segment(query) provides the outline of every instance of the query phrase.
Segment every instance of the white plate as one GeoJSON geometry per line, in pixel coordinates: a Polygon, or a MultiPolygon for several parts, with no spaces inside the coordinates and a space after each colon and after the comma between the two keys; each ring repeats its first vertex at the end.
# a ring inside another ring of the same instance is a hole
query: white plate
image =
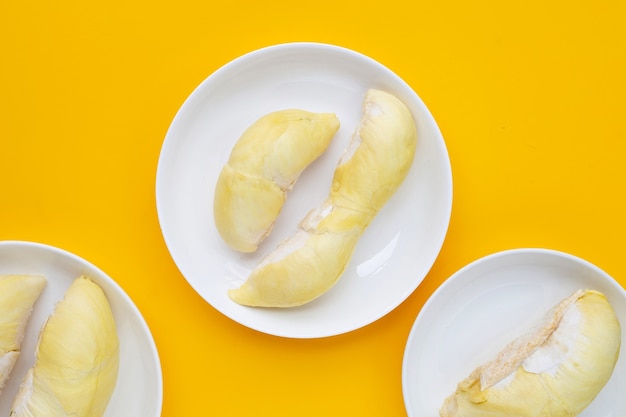
{"type": "Polygon", "coordinates": [[[336,46],[308,43],[275,45],[247,54],[229,63],[212,74],[192,93],[179,110],[166,135],[159,160],[156,182],[157,209],[164,238],[173,259],[190,285],[212,306],[235,321],[265,333],[294,338],[314,338],[344,333],[369,324],[392,310],[414,291],[430,269],[440,250],[450,219],[452,192],[451,170],[446,147],[435,121],[422,101],[406,83],[384,66],[358,53],[336,46]],[[301,307],[283,310],[252,308],[237,305],[227,297],[227,290],[241,284],[259,260],[295,231],[298,222],[311,208],[319,206],[328,193],[334,169],[361,116],[361,107],[365,92],[371,87],[387,90],[406,102],[417,121],[419,138],[416,157],[408,178],[366,231],[358,245],[350,264],[337,285],[320,298],[301,307]],[[212,207],[214,188],[219,173],[241,133],[258,118],[269,112],[292,107],[322,112],[335,112],[342,125],[328,150],[304,172],[290,194],[270,236],[254,254],[240,254],[230,249],[223,243],[214,226],[212,207]]]}
{"type": "Polygon", "coordinates": [[[577,257],[560,252],[542,249],[518,249],[494,254],[471,263],[453,275],[433,293],[418,315],[409,336],[404,356],[402,376],[404,401],[409,417],[436,416],[444,398],[455,391],[457,383],[466,378],[473,369],[490,359],[511,340],[522,334],[540,319],[548,310],[577,289],[595,289],[604,293],[615,310],[623,329],[620,356],[610,380],[595,400],[581,413],[579,417],[606,417],[626,415],[626,397],[622,394],[626,380],[626,292],[613,278],[595,266],[577,257]]]}
{"type": "Polygon", "coordinates": [[[34,363],[34,354],[38,336],[45,320],[52,312],[55,304],[61,300],[74,279],[83,274],[87,275],[100,285],[109,300],[116,322],[120,346],[120,368],[117,383],[104,417],[124,416],[129,417],[160,417],[162,402],[162,378],[159,357],[150,332],[141,314],[126,293],[108,276],[101,270],[77,256],[57,248],[37,243],[12,241],[2,241],[0,245],[0,275],[9,274],[25,274],[42,275],[47,278],[47,285],[36,304],[27,327],[19,359],[0,397],[0,415],[8,416],[14,398],[25,373],[34,363]]]}

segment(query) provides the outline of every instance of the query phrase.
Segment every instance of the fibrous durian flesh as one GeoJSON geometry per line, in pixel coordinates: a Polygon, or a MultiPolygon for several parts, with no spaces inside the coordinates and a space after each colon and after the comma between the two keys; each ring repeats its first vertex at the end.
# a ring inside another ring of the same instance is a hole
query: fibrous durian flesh
{"type": "Polygon", "coordinates": [[[611,305],[602,293],[592,290],[579,290],[562,301],[551,311],[543,325],[511,342],[490,361],[476,369],[458,385],[455,393],[446,398],[440,410],[440,417],[574,417],[588,406],[609,380],[619,355],[621,336],[620,324],[611,305]]]}
{"type": "Polygon", "coordinates": [[[119,365],[119,344],[114,317],[107,299],[102,289],[93,281],[84,275],[75,280],[47,320],[40,334],[36,355],[35,364],[28,372],[13,403],[11,417],[101,417],[105,411],[116,384],[119,365]]]}
{"type": "Polygon", "coordinates": [[[380,90],[370,89],[365,96],[361,121],[335,170],[328,198],[319,208],[314,209],[301,221],[299,230],[260,262],[241,287],[229,290],[229,298],[242,305],[266,307],[291,307],[304,304],[318,297],[330,289],[343,273],[363,232],[404,180],[411,166],[416,149],[417,133],[415,122],[409,108],[394,95],[380,90]]]}
{"type": "Polygon", "coordinates": [[[260,243],[271,231],[273,225],[282,208],[287,195],[303,171],[326,150],[339,127],[339,121],[334,113],[314,113],[298,109],[290,109],[269,113],[259,119],[246,129],[233,148],[229,157],[218,178],[214,195],[214,219],[217,230],[222,238],[231,248],[243,252],[254,252],[260,243]]]}
{"type": "Polygon", "coordinates": [[[0,393],[3,388],[20,354],[20,349],[24,336],[27,324],[35,303],[40,296],[46,285],[46,280],[43,276],[20,275],[5,275],[0,277],[0,393]]]}

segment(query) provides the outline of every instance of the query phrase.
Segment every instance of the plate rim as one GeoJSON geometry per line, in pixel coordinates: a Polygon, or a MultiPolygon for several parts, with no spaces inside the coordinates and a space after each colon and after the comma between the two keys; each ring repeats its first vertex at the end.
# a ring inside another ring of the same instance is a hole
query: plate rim
{"type": "Polygon", "coordinates": [[[99,267],[86,259],[68,250],[53,245],[32,240],[10,240],[0,240],[0,252],[6,248],[18,249],[23,248],[29,248],[53,254],[69,260],[73,263],[84,266],[97,272],[98,275],[97,280],[105,279],[106,285],[112,288],[123,304],[133,312],[137,321],[146,337],[146,342],[150,349],[149,353],[155,368],[156,381],[154,381],[157,391],[157,398],[155,398],[155,412],[154,417],[160,416],[163,408],[163,371],[160,357],[153,334],[144,317],[140,310],[131,298],[116,280],[99,267]]]}
{"type": "Polygon", "coordinates": [[[442,132],[432,113],[418,94],[404,79],[380,62],[361,52],[342,46],[329,43],[303,41],[305,42],[289,42],[273,44],[249,51],[227,62],[211,72],[189,93],[177,110],[165,134],[156,167],[155,198],[158,220],[161,234],[169,254],[181,275],[204,300],[216,311],[239,324],[254,330],[279,337],[305,339],[329,337],[351,332],[366,326],[384,317],[404,302],[419,286],[431,270],[440,254],[449,230],[453,206],[453,177],[450,156],[442,132]],[[425,124],[430,125],[433,146],[441,153],[442,173],[441,182],[446,185],[440,197],[445,209],[442,215],[446,220],[434,245],[434,256],[425,263],[425,270],[420,279],[416,279],[416,284],[399,295],[395,303],[379,311],[374,318],[368,317],[362,320],[355,320],[354,324],[336,330],[314,333],[305,331],[297,334],[267,328],[261,324],[244,320],[215,305],[200,293],[189,281],[179,260],[175,257],[171,247],[173,244],[172,231],[164,227],[164,187],[163,183],[165,158],[170,148],[176,143],[174,133],[180,118],[186,117],[189,111],[193,109],[198,96],[202,95],[205,89],[209,88],[214,78],[219,77],[225,72],[262,54],[293,50],[297,51],[301,48],[310,48],[317,51],[346,54],[352,59],[367,62],[395,83],[402,86],[411,97],[412,102],[426,115],[425,124]]]}
{"type": "Polygon", "coordinates": [[[406,341],[402,358],[401,375],[402,397],[408,417],[413,417],[413,412],[409,407],[411,395],[409,391],[408,374],[408,368],[411,357],[411,352],[410,348],[417,338],[417,330],[418,326],[424,319],[424,312],[428,310],[438,297],[439,294],[445,291],[455,281],[460,277],[464,276],[467,271],[496,259],[511,256],[516,256],[532,254],[546,255],[571,261],[584,266],[604,277],[607,283],[611,285],[622,298],[626,301],[626,289],[613,277],[597,265],[579,256],[561,250],[542,247],[521,247],[497,251],[475,259],[464,265],[454,272],[439,285],[431,294],[422,307],[411,325],[406,341]]]}

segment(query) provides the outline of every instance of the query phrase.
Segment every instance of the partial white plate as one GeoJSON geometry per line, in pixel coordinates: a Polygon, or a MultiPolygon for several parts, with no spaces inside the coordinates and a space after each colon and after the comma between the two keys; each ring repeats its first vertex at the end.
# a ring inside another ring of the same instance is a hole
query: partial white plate
{"type": "Polygon", "coordinates": [[[37,243],[14,241],[2,241],[0,245],[0,275],[9,274],[24,274],[41,275],[47,277],[47,285],[36,304],[27,327],[19,359],[0,397],[0,415],[8,416],[14,398],[25,373],[33,364],[38,335],[46,319],[53,311],[54,306],[61,300],[74,279],[83,274],[87,275],[100,285],[109,300],[116,322],[120,346],[120,366],[118,380],[104,417],[124,416],[129,417],[157,417],[161,416],[162,400],[162,377],[159,357],[151,333],[139,311],[131,300],[115,281],[95,266],[75,255],[57,248],[37,243]]]}
{"type": "Polygon", "coordinates": [[[440,251],[450,220],[452,193],[451,169],[445,144],[433,117],[415,92],[400,78],[381,64],[359,53],[336,46],[311,43],[280,44],[252,52],[229,63],[212,74],[188,97],[171,124],[163,144],[156,177],[156,202],[161,229],[168,248],[181,273],[195,290],[216,309],[237,322],[265,333],[294,338],[312,338],[334,335],[350,331],[373,322],[393,309],[414,291],[430,269],[440,251]],[[348,267],[337,285],[320,298],[301,307],[281,310],[243,307],[232,302],[227,295],[227,289],[239,286],[262,257],[295,231],[298,223],[309,210],[320,205],[327,195],[335,167],[361,117],[361,106],[366,90],[373,87],[386,90],[398,96],[408,105],[416,120],[418,128],[418,147],[414,163],[407,179],[365,232],[348,267]],[[304,172],[290,194],[270,236],[254,254],[240,254],[225,246],[215,228],[212,210],[214,187],[218,176],[240,134],[263,114],[287,108],[300,108],[312,111],[335,112],[342,125],[328,150],[304,172]]]}
{"type": "MultiPolygon", "coordinates": [[[[455,391],[457,383],[466,378],[473,369],[490,359],[509,342],[529,329],[553,306],[578,289],[594,289],[604,293],[615,310],[623,329],[626,324],[626,292],[612,277],[587,261],[565,253],[543,249],[520,249],[497,253],[475,261],[454,274],[435,291],[421,310],[412,328],[405,350],[402,373],[403,393],[408,417],[437,416],[444,399],[455,391]]],[[[626,398],[623,394],[623,388],[626,384],[626,331],[623,330],[620,355],[611,379],[601,392],[580,417],[606,417],[626,415],[626,398]]]]}

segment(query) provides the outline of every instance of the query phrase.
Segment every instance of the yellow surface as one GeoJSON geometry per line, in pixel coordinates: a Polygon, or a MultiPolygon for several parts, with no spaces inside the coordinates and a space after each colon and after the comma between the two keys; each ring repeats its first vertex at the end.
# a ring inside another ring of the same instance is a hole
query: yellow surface
{"type": "Polygon", "coordinates": [[[57,246],[82,256],[113,276],[140,308],[153,333],[162,361],[164,380],[163,416],[405,416],[401,385],[402,355],[410,327],[427,298],[448,276],[467,263],[492,252],[519,247],[544,247],[569,252],[595,263],[626,286],[626,258],[622,250],[626,228],[626,118],[626,4],[622,1],[507,1],[350,2],[324,1],[310,3],[241,1],[222,2],[198,1],[61,0],[57,1],[3,1],[0,10],[0,239],[32,240],[57,246]],[[202,300],[178,272],[161,237],[155,209],[155,173],[162,140],[175,113],[191,91],[215,69],[242,54],[263,46],[292,41],[317,41],[341,45],[367,54],[392,69],[415,89],[433,113],[445,137],[453,167],[454,203],[449,232],[437,262],[419,289],[394,311],[367,327],[348,334],[320,340],[288,340],[257,333],[227,319],[202,300]]]}

